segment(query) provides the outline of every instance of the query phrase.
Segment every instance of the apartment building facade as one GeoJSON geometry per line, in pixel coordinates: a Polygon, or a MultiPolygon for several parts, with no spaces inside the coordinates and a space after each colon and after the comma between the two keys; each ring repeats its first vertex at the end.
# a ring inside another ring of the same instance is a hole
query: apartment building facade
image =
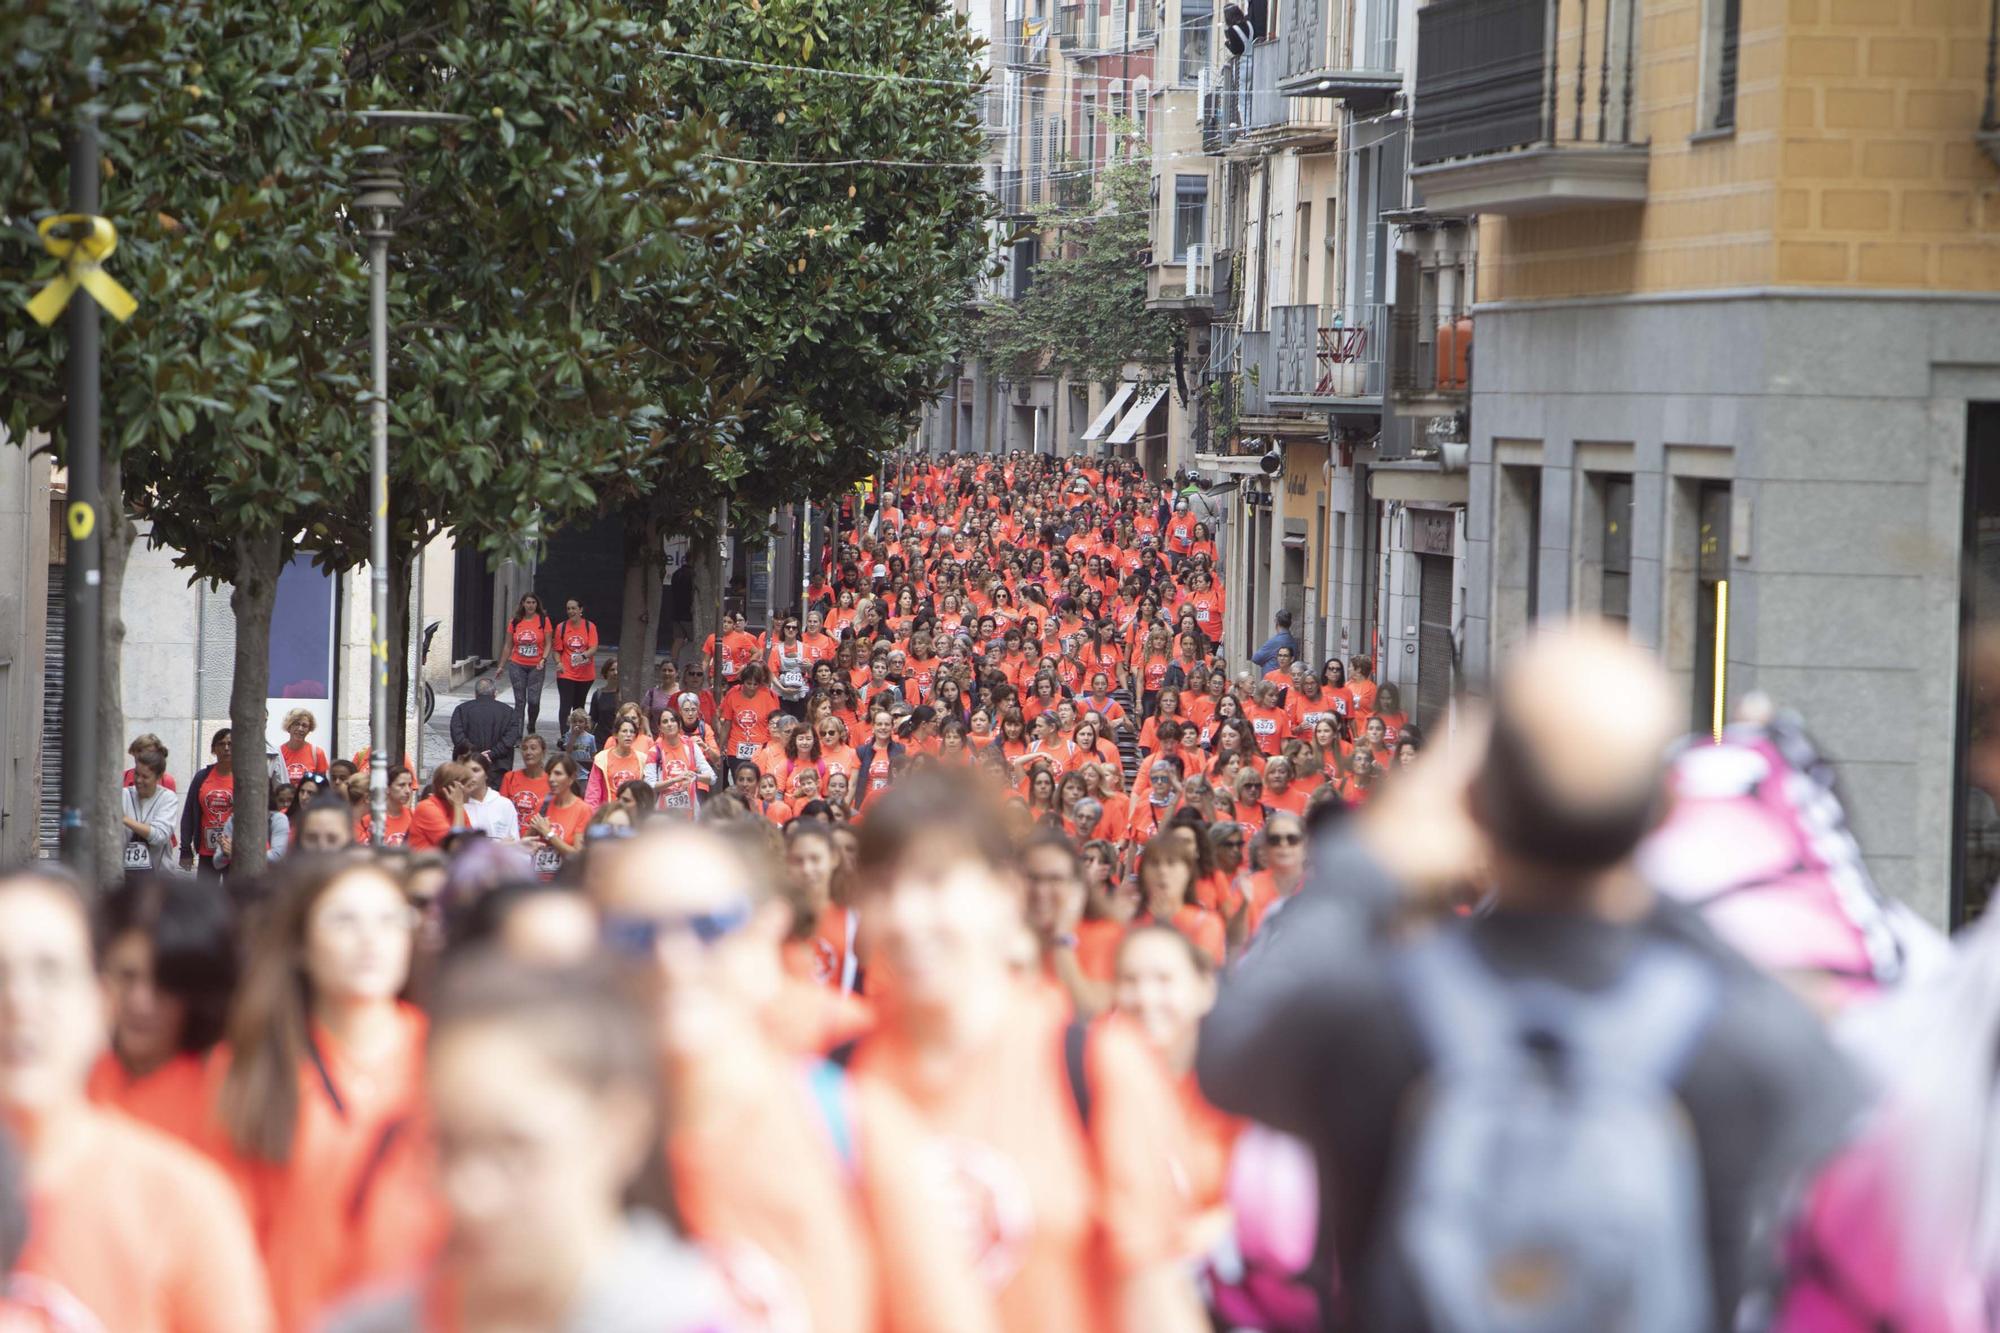
{"type": "Polygon", "coordinates": [[[1837,770],[1860,841],[1883,885],[1941,923],[1977,912],[2000,867],[2000,817],[1965,772],[1975,698],[1959,649],[1995,613],[2000,486],[2000,174],[1995,173],[1994,8],[1974,0],[1435,0],[1420,9],[1410,175],[1432,205],[1479,216],[1478,369],[1472,380],[1464,654],[1476,677],[1536,620],[1580,610],[1612,618],[1661,655],[1686,690],[1691,728],[1710,728],[1753,690],[1800,712],[1837,770]]]}

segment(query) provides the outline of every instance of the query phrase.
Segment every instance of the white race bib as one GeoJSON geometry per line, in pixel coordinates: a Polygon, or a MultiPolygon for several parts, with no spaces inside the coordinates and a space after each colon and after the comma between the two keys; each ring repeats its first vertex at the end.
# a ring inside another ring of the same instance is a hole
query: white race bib
{"type": "Polygon", "coordinates": [[[588,662],[590,654],[584,650],[575,650],[570,653],[570,661],[572,666],[582,666],[588,662]]]}
{"type": "Polygon", "coordinates": [[[222,832],[219,828],[203,829],[202,836],[204,846],[211,855],[219,848],[222,832]]]}
{"type": "Polygon", "coordinates": [[[756,744],[752,742],[739,741],[735,747],[735,757],[739,759],[749,759],[754,756],[758,748],[756,744]]]}
{"type": "Polygon", "coordinates": [[[535,851],[534,864],[537,872],[544,875],[553,875],[562,866],[562,855],[556,849],[545,846],[535,851]]]}
{"type": "Polygon", "coordinates": [[[134,841],[126,844],[123,855],[123,864],[126,868],[137,869],[149,869],[152,863],[149,843],[134,841]]]}
{"type": "Polygon", "coordinates": [[[535,639],[526,635],[517,640],[517,655],[522,658],[529,659],[536,659],[539,655],[539,645],[535,639]]]}

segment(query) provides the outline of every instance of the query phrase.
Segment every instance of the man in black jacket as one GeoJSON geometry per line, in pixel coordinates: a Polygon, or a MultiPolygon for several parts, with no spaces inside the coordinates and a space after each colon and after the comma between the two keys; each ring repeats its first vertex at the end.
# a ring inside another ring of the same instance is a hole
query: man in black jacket
{"type": "MultiPolygon", "coordinates": [[[[1646,1088],[1638,1069],[1663,1079],[1686,1152],[1662,1151],[1655,1137],[1638,1177],[1686,1182],[1689,1203],[1673,1253],[1702,1260],[1671,1268],[1608,1243],[1592,1259],[1624,1261],[1627,1273],[1673,1272],[1671,1296],[1708,1317],[1674,1327],[1737,1328],[1738,1307],[1764,1283],[1780,1209],[1801,1178],[1839,1143],[1859,1104],[1859,1086],[1806,1006],[1720,941],[1692,909],[1654,893],[1634,855],[1667,803],[1663,752],[1685,713],[1656,664],[1624,638],[1600,627],[1546,634],[1519,653],[1496,681],[1487,739],[1468,736],[1405,773],[1317,847],[1307,888],[1271,913],[1202,1026],[1196,1066],[1203,1093],[1218,1107],[1299,1136],[1314,1147],[1322,1175],[1321,1243],[1339,1264],[1341,1295],[1328,1326],[1424,1333],[1461,1325],[1445,1317],[1485,1256],[1527,1254],[1470,1244],[1504,1236],[1487,1204],[1565,1181],[1559,1148],[1534,1153],[1536,1165],[1458,1173],[1454,1221],[1439,1229],[1436,1192],[1410,1188],[1475,1158],[1425,1155],[1414,1110],[1486,1060],[1521,1080],[1538,1071],[1557,1082],[1630,1059],[1621,1075],[1646,1088]],[[1656,1009],[1632,1018],[1629,1001],[1642,979],[1673,978],[1688,1020],[1657,1068],[1645,1054],[1656,1009]],[[1469,919],[1449,910],[1448,891],[1478,881],[1492,888],[1492,911],[1469,919]],[[1448,1003],[1466,994],[1506,997],[1483,1010],[1448,1003]],[[1450,1048],[1479,1041],[1493,1029],[1473,1064],[1450,1048]],[[1447,1251],[1431,1243],[1447,1229],[1461,1242],[1447,1251]]],[[[1539,1284],[1488,1288],[1525,1307],[1581,1288],[1552,1244],[1536,1259],[1539,1284]]]]}
{"type": "Polygon", "coordinates": [[[521,720],[516,710],[496,699],[494,679],[483,677],[475,682],[475,698],[455,708],[450,724],[454,756],[472,755],[482,758],[495,778],[510,768],[514,749],[521,739],[521,720]]]}

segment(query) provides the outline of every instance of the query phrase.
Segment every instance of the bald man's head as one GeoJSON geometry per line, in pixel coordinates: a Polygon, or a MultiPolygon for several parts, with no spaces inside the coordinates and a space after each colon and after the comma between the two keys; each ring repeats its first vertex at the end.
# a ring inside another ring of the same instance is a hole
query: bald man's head
{"type": "Polygon", "coordinates": [[[1506,664],[1495,685],[1492,735],[1474,790],[1475,814],[1502,851],[1521,860],[1573,872],[1600,871],[1628,857],[1659,817],[1663,800],[1666,748],[1681,729],[1677,705],[1657,660],[1602,623],[1580,623],[1539,633],[1506,664]]]}

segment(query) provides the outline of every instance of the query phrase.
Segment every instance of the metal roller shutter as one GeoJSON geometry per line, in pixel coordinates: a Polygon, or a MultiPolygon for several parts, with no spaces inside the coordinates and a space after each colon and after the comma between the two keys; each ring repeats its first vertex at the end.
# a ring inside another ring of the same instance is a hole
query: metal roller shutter
{"type": "Polygon", "coordinates": [[[53,858],[59,852],[63,740],[63,700],[66,605],[64,598],[64,565],[52,564],[48,569],[46,641],[44,659],[43,720],[39,765],[40,769],[38,839],[42,855],[53,858]]]}

